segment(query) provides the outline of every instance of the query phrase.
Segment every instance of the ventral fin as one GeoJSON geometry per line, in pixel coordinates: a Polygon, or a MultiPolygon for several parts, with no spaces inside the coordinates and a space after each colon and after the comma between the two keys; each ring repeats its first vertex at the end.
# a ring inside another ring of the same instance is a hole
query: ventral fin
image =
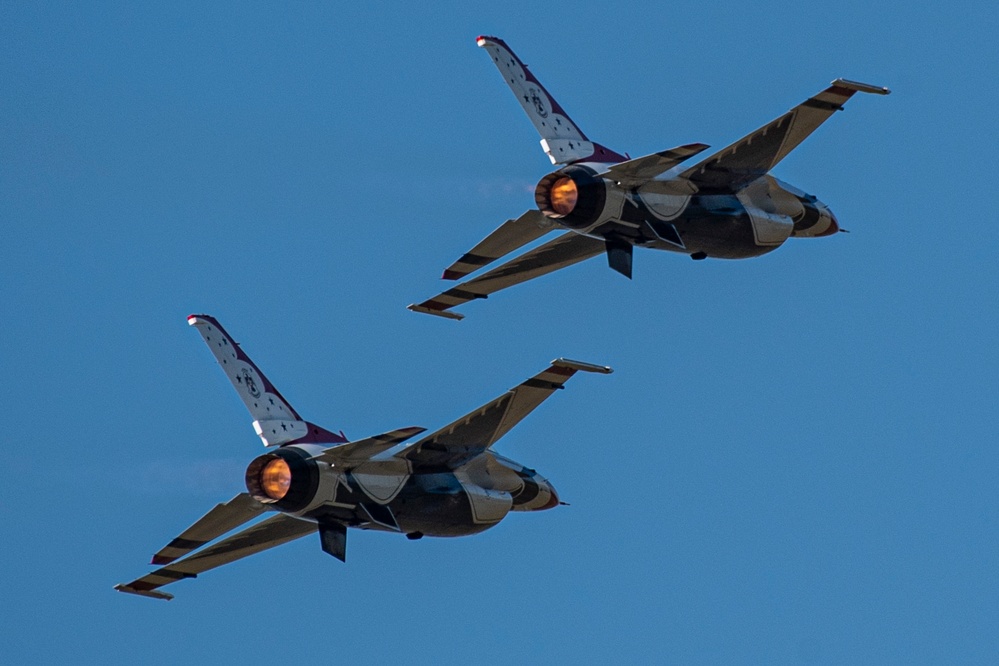
{"type": "Polygon", "coordinates": [[[320,523],[318,528],[320,536],[322,550],[345,563],[346,553],[347,526],[343,524],[334,521],[320,523]]]}
{"type": "Polygon", "coordinates": [[[630,279],[632,278],[633,253],[633,245],[624,240],[616,239],[606,239],[606,250],[609,267],[630,279]]]}

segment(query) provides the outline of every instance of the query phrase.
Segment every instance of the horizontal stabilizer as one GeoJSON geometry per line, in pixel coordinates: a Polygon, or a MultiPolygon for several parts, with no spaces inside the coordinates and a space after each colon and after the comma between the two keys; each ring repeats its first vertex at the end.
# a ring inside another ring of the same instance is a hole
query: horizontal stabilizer
{"type": "Polygon", "coordinates": [[[168,600],[173,599],[172,595],[158,591],[160,587],[187,578],[194,578],[204,572],[307,535],[316,531],[316,524],[283,514],[279,514],[231,536],[215,545],[155,571],[130,583],[115,585],[117,591],[168,600]]]}
{"type": "Polygon", "coordinates": [[[313,458],[338,467],[356,465],[362,463],[426,430],[426,428],[418,427],[410,427],[391,431],[386,433],[329,448],[320,454],[313,458]]]}
{"type": "Polygon", "coordinates": [[[486,298],[493,293],[598,255],[605,251],[604,241],[568,231],[557,238],[527,252],[497,267],[478,277],[463,283],[421,303],[408,306],[409,310],[455,319],[462,319],[463,315],[448,311],[452,308],[472,300],[486,298]]]}
{"type": "Polygon", "coordinates": [[[459,279],[485,266],[499,258],[536,240],[554,228],[553,222],[537,209],[526,212],[518,218],[507,221],[445,270],[442,277],[449,280],[459,279]]]}
{"type": "Polygon", "coordinates": [[[612,166],[598,176],[618,182],[621,186],[629,189],[637,187],[651,180],[693,156],[707,149],[708,145],[700,143],[694,143],[623,162],[612,166]]]}
{"type": "Polygon", "coordinates": [[[228,502],[217,506],[152,557],[152,565],[163,565],[171,563],[224,534],[257,517],[264,511],[265,506],[246,493],[241,493],[228,502]]]}

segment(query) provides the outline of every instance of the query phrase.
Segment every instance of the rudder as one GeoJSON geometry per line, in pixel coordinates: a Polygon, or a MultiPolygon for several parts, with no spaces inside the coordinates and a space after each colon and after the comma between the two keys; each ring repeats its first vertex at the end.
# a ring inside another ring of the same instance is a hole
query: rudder
{"type": "Polygon", "coordinates": [[[553,164],[566,164],[584,161],[615,163],[624,161],[628,158],[599,144],[591,142],[526,66],[500,38],[488,36],[479,36],[476,41],[478,46],[486,49],[494,63],[541,137],[541,145],[553,164]]]}

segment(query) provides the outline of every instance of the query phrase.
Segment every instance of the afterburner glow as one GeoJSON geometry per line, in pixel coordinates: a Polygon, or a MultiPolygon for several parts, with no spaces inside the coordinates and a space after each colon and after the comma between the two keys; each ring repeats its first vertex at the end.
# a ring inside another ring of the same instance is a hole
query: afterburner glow
{"type": "Polygon", "coordinates": [[[550,195],[551,208],[560,215],[569,215],[574,209],[578,199],[578,190],[575,181],[568,177],[561,177],[551,186],[550,195]]]}
{"type": "Polygon", "coordinates": [[[288,464],[283,458],[276,458],[266,464],[259,474],[260,486],[263,491],[270,499],[277,500],[283,499],[288,492],[291,484],[291,472],[288,464]]]}

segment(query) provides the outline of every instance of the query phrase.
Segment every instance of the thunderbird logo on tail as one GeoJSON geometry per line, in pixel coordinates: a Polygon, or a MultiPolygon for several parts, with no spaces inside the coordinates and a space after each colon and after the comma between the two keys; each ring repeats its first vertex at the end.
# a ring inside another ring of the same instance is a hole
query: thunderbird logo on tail
{"type": "Polygon", "coordinates": [[[536,112],[541,118],[547,118],[548,114],[541,97],[536,89],[531,89],[530,101],[534,104],[536,112]]]}
{"type": "Polygon", "coordinates": [[[769,171],[858,92],[886,95],[889,89],[841,79],[773,121],[687,168],[682,164],[710,147],[699,142],[632,159],[589,139],[506,44],[496,37],[478,37],[477,44],[487,51],[541,137],[541,146],[558,170],[542,178],[535,190],[536,207],[505,223],[444,271],[443,279],[458,280],[558,229],[564,233],[516,258],[421,303],[410,305],[410,310],[456,319],[464,318],[451,308],[604,253],[611,268],[631,278],[633,250],[635,246],[686,253],[695,260],[708,258],[731,259],[755,257],[774,250],[791,237],[806,238],[829,236],[840,230],[832,211],[815,197],[775,178],[769,171]]]}
{"type": "Polygon", "coordinates": [[[253,378],[248,369],[243,369],[242,374],[242,380],[245,384],[249,392],[253,397],[258,398],[260,397],[260,393],[253,378]]]}

